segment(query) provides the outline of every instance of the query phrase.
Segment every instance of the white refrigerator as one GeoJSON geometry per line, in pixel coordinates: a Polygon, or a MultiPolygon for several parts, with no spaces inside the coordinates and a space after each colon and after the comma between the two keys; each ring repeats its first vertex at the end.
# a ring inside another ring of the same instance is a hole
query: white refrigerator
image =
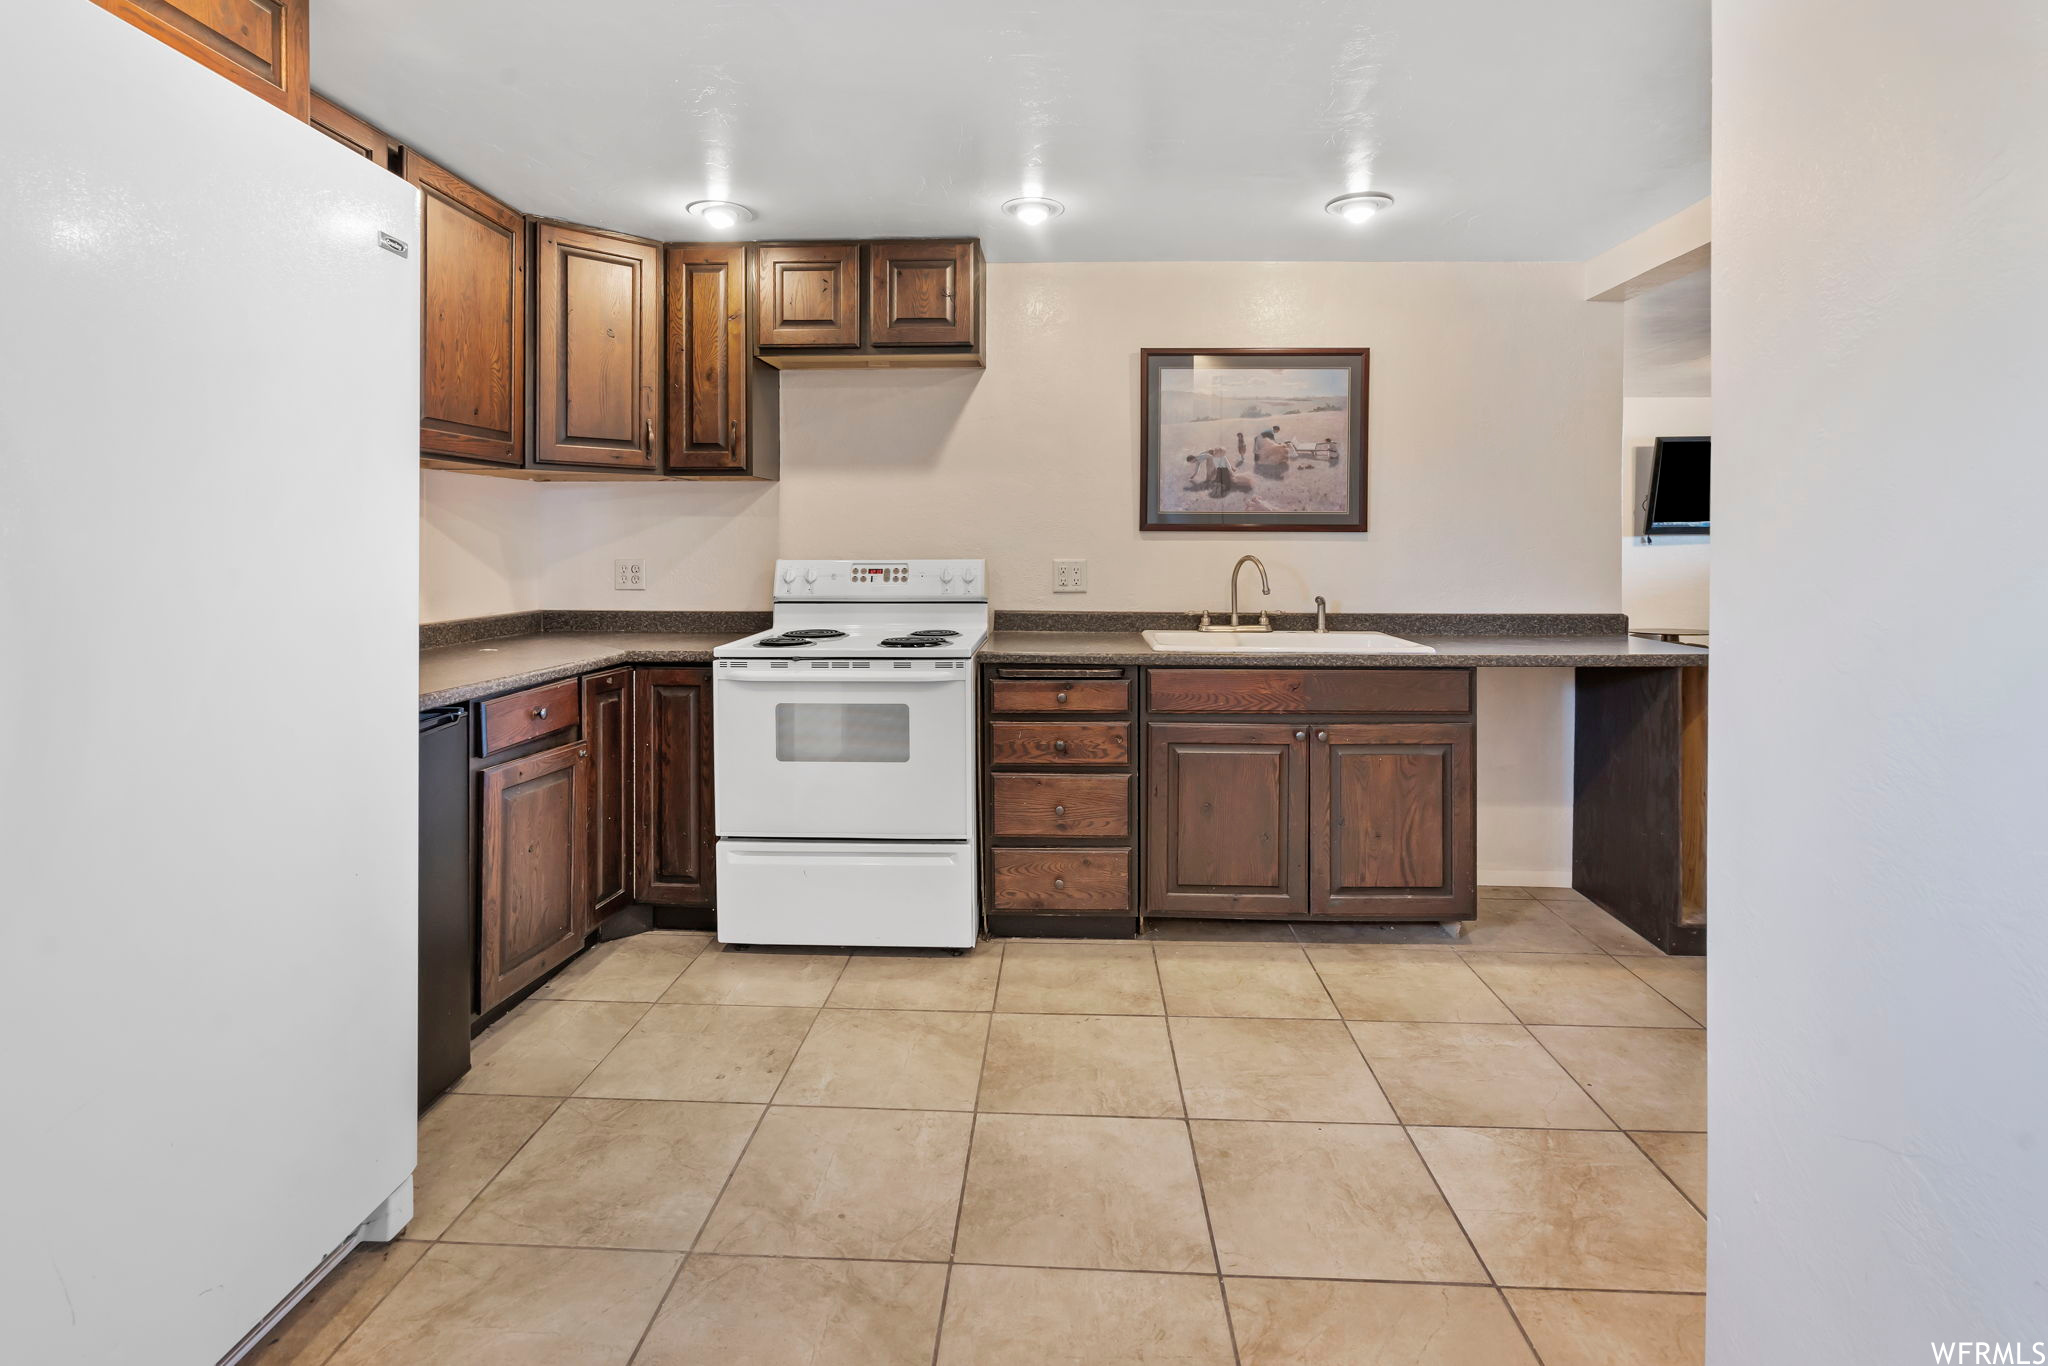
{"type": "Polygon", "coordinates": [[[414,1145],[418,261],[379,242],[416,242],[417,197],[405,183],[84,0],[19,7],[0,53],[0,405],[0,1180],[0,1359],[44,1366],[203,1366],[217,1361],[366,1221],[381,1236],[407,1216],[414,1145]]]}

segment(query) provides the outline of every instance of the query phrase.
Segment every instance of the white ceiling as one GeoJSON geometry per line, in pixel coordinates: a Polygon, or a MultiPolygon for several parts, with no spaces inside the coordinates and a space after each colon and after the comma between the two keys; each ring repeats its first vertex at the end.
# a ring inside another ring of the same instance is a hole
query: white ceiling
{"type": "Polygon", "coordinates": [[[1623,302],[1623,392],[1625,397],[1708,397],[1711,392],[1710,268],[1699,270],[1655,286],[1623,302]]]}
{"type": "Polygon", "coordinates": [[[1708,0],[1019,0],[620,0],[567,6],[556,0],[319,0],[313,7],[313,76],[322,92],[523,210],[666,239],[708,236],[682,210],[698,197],[731,197],[757,210],[750,238],[978,234],[995,260],[1585,260],[1708,193],[1708,0]],[[1350,229],[1320,209],[1331,195],[1371,188],[1398,202],[1366,230],[1350,229]],[[1064,200],[1069,213],[1041,230],[1024,229],[998,212],[1002,200],[1033,192],[1064,200]]]}

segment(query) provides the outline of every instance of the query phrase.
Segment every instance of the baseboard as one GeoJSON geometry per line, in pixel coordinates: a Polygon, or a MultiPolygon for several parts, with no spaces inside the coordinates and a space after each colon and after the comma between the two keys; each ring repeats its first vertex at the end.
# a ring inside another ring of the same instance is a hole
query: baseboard
{"type": "Polygon", "coordinates": [[[1496,886],[1548,887],[1569,888],[1573,885],[1570,870],[1499,870],[1481,869],[1478,875],[1478,883],[1481,887],[1496,886]]]}

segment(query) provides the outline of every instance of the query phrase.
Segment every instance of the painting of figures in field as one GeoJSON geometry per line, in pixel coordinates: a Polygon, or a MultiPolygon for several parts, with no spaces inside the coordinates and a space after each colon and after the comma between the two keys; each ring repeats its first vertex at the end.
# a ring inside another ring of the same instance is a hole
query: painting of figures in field
{"type": "Polygon", "coordinates": [[[1147,352],[1146,525],[1150,530],[1228,526],[1234,529],[1363,529],[1364,355],[1357,351],[1327,358],[1313,353],[1261,355],[1147,352]]]}

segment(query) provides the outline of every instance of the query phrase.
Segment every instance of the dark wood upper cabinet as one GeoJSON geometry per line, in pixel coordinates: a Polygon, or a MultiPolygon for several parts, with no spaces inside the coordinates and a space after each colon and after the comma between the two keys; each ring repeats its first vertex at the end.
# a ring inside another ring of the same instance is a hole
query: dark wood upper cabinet
{"type": "Polygon", "coordinates": [[[1464,723],[1337,724],[1313,728],[1310,768],[1311,911],[1455,918],[1476,893],[1472,724],[1464,723]]]}
{"type": "Polygon", "coordinates": [[[94,0],[101,7],[303,121],[309,119],[311,104],[308,58],[308,0],[94,0]]]}
{"type": "Polygon", "coordinates": [[[661,396],[661,261],[658,243],[550,222],[535,224],[533,273],[535,416],[532,457],[535,464],[654,470],[660,458],[661,396]]]}
{"type": "Polygon", "coordinates": [[[582,943],[586,920],[589,831],[587,822],[588,752],[584,744],[572,743],[486,769],[482,773],[480,927],[480,1008],[487,1011],[571,956],[582,943]]]}
{"type": "Polygon", "coordinates": [[[713,859],[712,782],[709,669],[701,667],[657,667],[635,669],[634,724],[638,757],[637,771],[635,900],[656,905],[707,906],[713,903],[713,859]]]}
{"type": "Polygon", "coordinates": [[[388,170],[402,174],[402,153],[397,143],[373,125],[316,93],[311,97],[311,121],[314,127],[351,151],[388,170]]]}
{"type": "Polygon", "coordinates": [[[855,348],[861,344],[859,263],[861,247],[856,243],[815,243],[798,245],[768,246],[756,248],[757,345],[764,347],[818,347],[855,348]]]}
{"type": "Polygon", "coordinates": [[[737,244],[674,244],[666,249],[668,432],[666,468],[669,473],[775,477],[779,462],[779,372],[752,359],[748,334],[748,315],[751,285],[747,277],[747,247],[737,244]]]}
{"type": "Polygon", "coordinates": [[[876,347],[932,347],[968,345],[976,339],[977,288],[976,243],[969,241],[895,241],[869,243],[869,337],[876,347]]]}
{"type": "Polygon", "coordinates": [[[1148,724],[1146,760],[1146,911],[1239,917],[1304,915],[1308,908],[1307,836],[1309,743],[1304,727],[1287,722],[1148,724]]]}
{"type": "Polygon", "coordinates": [[[591,840],[585,928],[594,927],[600,919],[630,900],[632,872],[632,779],[633,769],[631,669],[619,669],[581,679],[581,718],[589,761],[589,828],[591,840]]]}
{"type": "Polygon", "coordinates": [[[421,454],[516,466],[524,462],[524,368],[527,237],[524,218],[515,210],[419,155],[407,152],[405,178],[423,192],[420,257],[423,300],[422,319],[421,454]]]}

